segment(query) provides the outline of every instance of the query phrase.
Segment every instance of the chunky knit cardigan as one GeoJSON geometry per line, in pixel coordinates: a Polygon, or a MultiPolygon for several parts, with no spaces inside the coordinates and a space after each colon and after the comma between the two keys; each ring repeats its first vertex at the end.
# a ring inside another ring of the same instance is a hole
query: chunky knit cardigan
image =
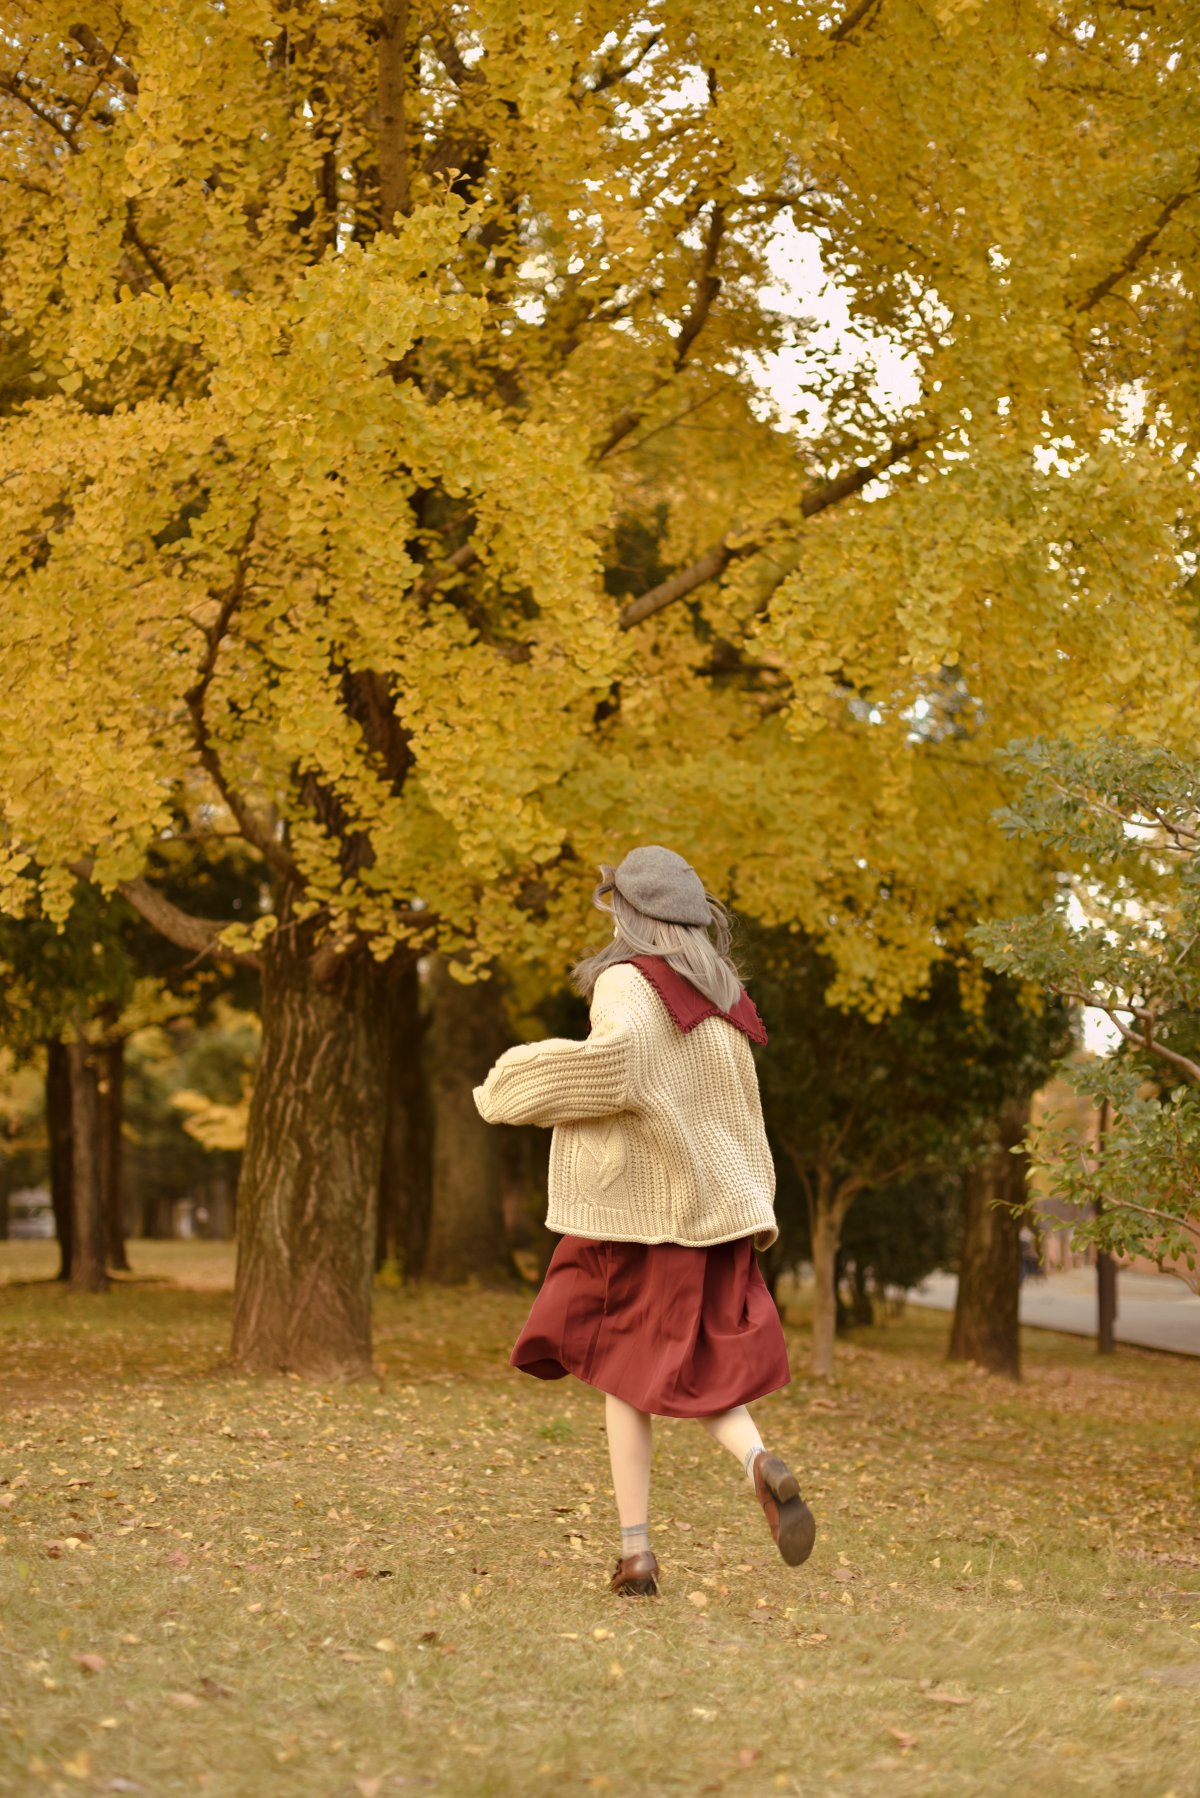
{"type": "Polygon", "coordinates": [[[765,1135],[755,1069],[746,1035],[716,1009],[681,1028],[647,976],[630,962],[606,969],[597,980],[591,1004],[591,1034],[583,1041],[556,1039],[515,1047],[501,1056],[474,1095],[478,1111],[489,1122],[553,1126],[547,1222],[549,1229],[592,1239],[705,1246],[753,1234],[758,1248],[767,1248],[778,1236],[773,1210],[774,1170],[765,1135]]]}

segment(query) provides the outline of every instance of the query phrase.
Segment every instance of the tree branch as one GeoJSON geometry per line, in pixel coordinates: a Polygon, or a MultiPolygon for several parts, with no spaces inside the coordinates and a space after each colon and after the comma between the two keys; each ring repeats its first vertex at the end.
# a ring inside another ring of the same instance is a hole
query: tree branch
{"type": "MultiPolygon", "coordinates": [[[[732,560],[756,553],[764,546],[761,539],[734,546],[723,538],[693,563],[678,571],[630,602],[620,614],[620,629],[628,629],[720,575],[732,560]]],[[[858,492],[920,446],[925,439],[915,435],[891,446],[888,452],[871,464],[859,465],[823,483],[802,497],[800,511],[805,519],[812,517],[858,492]]]]}
{"type": "Polygon", "coordinates": [[[673,574],[629,603],[620,614],[619,627],[625,631],[719,576],[733,559],[754,553],[760,546],[756,541],[733,548],[722,539],[691,564],[673,574]]]}
{"type": "Polygon", "coordinates": [[[407,216],[410,209],[410,189],[406,109],[409,0],[383,0],[378,43],[378,83],[380,128],[378,156],[381,230],[389,234],[395,234],[397,216],[407,216]]]}
{"type": "Polygon", "coordinates": [[[251,543],[258,518],[255,510],[240,546],[233,580],[219,605],[217,616],[212,625],[204,629],[206,649],[198,678],[183,696],[192,721],[193,738],[199,758],[238,824],[244,839],[259,851],[270,866],[285,879],[298,880],[299,874],[291,858],[265,821],[256,816],[251,806],[232,788],[225,775],[219,755],[209,732],[205,710],[207,695],[214,677],[220,649],[233,615],[243,597],[251,543]]]}
{"type": "Polygon", "coordinates": [[[854,1198],[870,1184],[863,1176],[852,1175],[841,1182],[836,1190],[830,1209],[831,1214],[839,1232],[854,1198]]]}
{"type": "Polygon", "coordinates": [[[1112,1198],[1104,1194],[1104,1216],[1116,1215],[1123,1211],[1128,1211],[1156,1222],[1183,1229],[1200,1239],[1200,1223],[1192,1223],[1191,1214],[1179,1216],[1121,1198],[1112,1198]]]}
{"type": "Polygon", "coordinates": [[[151,249],[142,237],[135,217],[133,200],[129,198],[126,202],[126,217],[123,235],[124,239],[142,258],[156,280],[170,293],[172,284],[166,271],[156,252],[151,249]]]}
{"type": "Polygon", "coordinates": [[[1200,191],[1197,186],[1181,190],[1166,201],[1154,223],[1134,244],[1118,267],[1096,284],[1076,305],[1077,312],[1085,313],[1094,307],[1128,276],[1133,273],[1177,211],[1200,191]]]}
{"type": "Polygon", "coordinates": [[[1133,1030],[1112,1010],[1105,1006],[1101,1006],[1125,1039],[1149,1053],[1179,1068],[1193,1084],[1200,1085],[1200,1065],[1154,1039],[1148,1031],[1144,1033],[1133,1030]]]}
{"type": "Polygon", "coordinates": [[[849,13],[833,28],[828,33],[829,41],[836,43],[845,41],[862,22],[881,4],[881,0],[859,0],[858,4],[852,7],[849,13]]]}
{"type": "Polygon", "coordinates": [[[109,50],[93,30],[85,24],[75,24],[70,29],[70,36],[98,68],[101,77],[111,75],[127,96],[136,97],[139,92],[139,83],[134,71],[113,51],[109,50]]]}
{"type": "Polygon", "coordinates": [[[0,74],[0,93],[6,94],[23,106],[37,119],[51,128],[64,140],[73,152],[78,152],[78,147],[74,141],[73,127],[65,124],[50,110],[42,107],[32,96],[24,92],[17,78],[6,74],[0,74]]]}
{"type": "Polygon", "coordinates": [[[432,39],[434,50],[456,87],[462,90],[468,85],[472,78],[472,71],[465,62],[450,31],[444,30],[434,35],[432,39]]]}
{"type": "Polygon", "coordinates": [[[706,230],[692,305],[681,322],[670,372],[654,382],[642,401],[619,416],[596,455],[596,461],[602,460],[635,429],[644,417],[652,399],[684,365],[692,347],[704,328],[721,286],[721,279],[715,270],[726,228],[727,216],[724,208],[714,201],[706,230]]]}
{"type": "Polygon", "coordinates": [[[418,604],[422,604],[455,575],[474,565],[480,559],[479,552],[471,542],[467,542],[449,556],[439,567],[428,574],[414,587],[412,597],[418,604]]]}
{"type": "MultiPolygon", "coordinates": [[[[260,958],[252,953],[232,950],[219,943],[220,934],[236,921],[200,918],[183,910],[143,879],[119,882],[116,889],[139,914],[165,938],[182,948],[202,954],[210,954],[238,965],[257,968],[261,966],[260,958]]],[[[92,881],[94,862],[89,858],[70,865],[70,871],[83,881],[92,881]]]]}
{"type": "Polygon", "coordinates": [[[1193,1084],[1200,1085],[1200,1064],[1169,1048],[1153,1037],[1150,1031],[1140,1032],[1133,1029],[1118,1014],[1124,1010],[1150,1024],[1153,1016],[1145,1008],[1130,1004],[1122,1005],[1106,1002],[1082,988],[1056,986],[1054,990],[1063,998],[1104,1013],[1116,1027],[1125,1040],[1179,1068],[1193,1084]]]}
{"type": "Polygon", "coordinates": [[[636,71],[644,59],[662,38],[664,32],[660,29],[652,32],[642,43],[627,61],[620,63],[611,62],[603,63],[594,78],[585,84],[582,91],[585,95],[594,95],[605,91],[636,71]]]}

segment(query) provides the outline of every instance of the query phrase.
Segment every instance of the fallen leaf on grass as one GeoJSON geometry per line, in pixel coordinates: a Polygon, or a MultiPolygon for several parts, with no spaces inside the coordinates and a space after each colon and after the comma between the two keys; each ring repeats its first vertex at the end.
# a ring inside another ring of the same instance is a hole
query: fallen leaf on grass
{"type": "Polygon", "coordinates": [[[86,1673],[96,1674],[103,1670],[106,1664],[105,1660],[101,1655],[94,1653],[79,1653],[71,1657],[86,1673]]]}
{"type": "Polygon", "coordinates": [[[754,1765],[761,1757],[761,1750],[754,1748],[743,1748],[737,1752],[737,1763],[740,1768],[747,1769],[754,1765]]]}
{"type": "Polygon", "coordinates": [[[702,1609],[706,1607],[708,1603],[707,1595],[701,1591],[697,1590],[688,1594],[688,1602],[698,1609],[702,1609]]]}
{"type": "Polygon", "coordinates": [[[888,1733],[898,1745],[902,1752],[910,1750],[917,1746],[918,1738],[909,1732],[895,1727],[889,1727],[888,1733]]]}
{"type": "Polygon", "coordinates": [[[209,1676],[203,1676],[199,1682],[205,1696],[211,1699],[226,1699],[234,1696],[233,1689],[209,1676]]]}
{"type": "Polygon", "coordinates": [[[377,1798],[382,1788],[383,1783],[382,1776],[372,1776],[368,1777],[355,1777],[354,1784],[362,1798],[377,1798]]]}
{"type": "Polygon", "coordinates": [[[924,1692],[923,1696],[930,1701],[952,1706],[963,1706],[972,1702],[971,1697],[956,1695],[948,1692],[937,1690],[924,1692]]]}
{"type": "Polygon", "coordinates": [[[191,1557],[184,1551],[178,1550],[166,1555],[166,1564],[174,1568],[183,1569],[191,1566],[191,1557]]]}
{"type": "Polygon", "coordinates": [[[79,1780],[89,1779],[92,1774],[92,1762],[91,1757],[87,1750],[82,1750],[71,1759],[63,1761],[62,1766],[63,1770],[69,1777],[79,1780]]]}
{"type": "Polygon", "coordinates": [[[171,1702],[182,1708],[196,1708],[200,1706],[201,1702],[200,1698],[191,1692],[176,1692],[168,1695],[171,1702]]]}

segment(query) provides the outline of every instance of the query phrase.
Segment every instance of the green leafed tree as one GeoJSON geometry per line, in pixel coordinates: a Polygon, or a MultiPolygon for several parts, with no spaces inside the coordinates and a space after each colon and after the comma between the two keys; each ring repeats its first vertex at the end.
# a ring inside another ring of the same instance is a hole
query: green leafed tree
{"type": "Polygon", "coordinates": [[[1200,1291],[1200,765],[1191,757],[1118,738],[1097,737],[1077,745],[1051,738],[1014,753],[1014,765],[1025,775],[1023,796],[1000,818],[1007,830],[1035,840],[1062,872],[1058,896],[1039,913],[978,926],[974,938],[987,964],[1035,979],[1077,1007],[1094,1007],[1109,1018],[1119,1036],[1120,1050],[1109,1057],[1073,1057],[1062,1069],[1065,1080],[1105,1117],[1105,1129],[1085,1139],[1048,1119],[1030,1140],[1051,1194],[1078,1208],[1073,1240],[1121,1255],[1144,1255],[1168,1261],[1200,1291]]]}
{"type": "MultiPolygon", "coordinates": [[[[803,937],[780,931],[756,939],[753,954],[754,990],[771,1034],[759,1064],[766,1122],[778,1156],[787,1161],[804,1200],[802,1217],[781,1208],[781,1239],[785,1256],[807,1240],[814,1276],[812,1371],[817,1378],[832,1378],[837,1304],[835,1270],[847,1219],[861,1195],[873,1193],[876,1206],[924,1178],[939,1187],[948,1174],[963,1177],[969,1198],[973,1169],[990,1151],[995,1120],[1008,1108],[1024,1106],[1067,1041],[1064,1009],[1040,1006],[1012,980],[981,977],[978,964],[945,959],[934,969],[927,994],[912,996],[893,1014],[872,1022],[859,1010],[828,1002],[835,976],[831,961],[803,937]]],[[[971,1297],[972,1309],[988,1313],[1001,1296],[985,1282],[971,1297]]],[[[1010,1283],[1015,1294],[1018,1273],[1015,1230],[1010,1283]]],[[[969,1204],[962,1237],[970,1242],[969,1204]]]]}

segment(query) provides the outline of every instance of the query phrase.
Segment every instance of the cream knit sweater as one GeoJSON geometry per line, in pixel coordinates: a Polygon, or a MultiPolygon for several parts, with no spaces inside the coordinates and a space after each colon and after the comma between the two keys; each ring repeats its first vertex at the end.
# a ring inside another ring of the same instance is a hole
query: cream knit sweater
{"type": "Polygon", "coordinates": [[[774,1170],[767,1144],[752,1053],[743,1033],[721,1016],[708,1017],[684,1034],[649,981],[631,964],[620,964],[601,973],[591,1002],[591,1033],[584,1041],[553,1039],[516,1047],[501,1056],[474,1095],[481,1117],[490,1122],[553,1126],[547,1224],[551,1230],[595,1239],[705,1246],[753,1234],[758,1248],[767,1248],[778,1236],[773,1210],[774,1170]]]}

